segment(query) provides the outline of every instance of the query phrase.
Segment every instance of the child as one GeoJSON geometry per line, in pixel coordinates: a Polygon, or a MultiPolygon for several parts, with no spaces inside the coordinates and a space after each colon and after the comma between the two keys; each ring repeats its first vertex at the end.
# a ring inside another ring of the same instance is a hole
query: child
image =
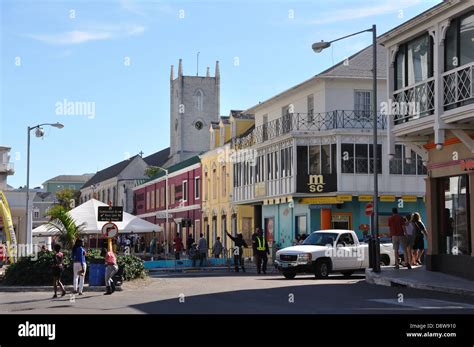
{"type": "Polygon", "coordinates": [[[57,298],[57,290],[58,284],[62,291],[61,297],[62,295],[63,297],[66,293],[65,289],[62,283],[61,282],[61,278],[64,268],[63,262],[64,258],[63,253],[59,251],[61,248],[59,244],[55,244],[54,246],[54,250],[55,254],[54,255],[52,269],[53,267],[53,278],[54,294],[53,298],[57,298]]]}

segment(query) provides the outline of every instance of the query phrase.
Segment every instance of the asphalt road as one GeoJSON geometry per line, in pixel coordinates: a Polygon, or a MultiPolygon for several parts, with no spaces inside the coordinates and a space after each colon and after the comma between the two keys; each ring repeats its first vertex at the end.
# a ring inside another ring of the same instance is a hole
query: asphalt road
{"type": "Polygon", "coordinates": [[[143,313],[164,314],[335,314],[408,314],[412,313],[425,314],[474,314],[474,298],[399,287],[387,287],[365,284],[364,275],[355,275],[348,279],[336,274],[325,280],[317,280],[312,276],[300,276],[292,280],[287,280],[277,274],[262,275],[225,273],[189,274],[174,273],[165,275],[154,274],[146,283],[129,287],[110,296],[105,296],[97,292],[89,292],[82,296],[73,297],[68,295],[63,298],[51,299],[51,293],[41,292],[30,292],[0,293],[0,314],[66,314],[70,313],[79,314],[88,313],[139,314],[143,313]]]}

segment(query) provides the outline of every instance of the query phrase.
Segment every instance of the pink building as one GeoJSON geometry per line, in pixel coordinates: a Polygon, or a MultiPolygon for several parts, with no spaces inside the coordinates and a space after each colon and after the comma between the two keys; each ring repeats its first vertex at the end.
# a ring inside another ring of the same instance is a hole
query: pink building
{"type": "Polygon", "coordinates": [[[201,165],[199,156],[195,156],[172,166],[168,167],[168,189],[166,189],[166,174],[161,171],[158,175],[144,183],[134,188],[134,214],[141,218],[164,228],[166,235],[166,240],[173,240],[178,231],[186,244],[187,235],[192,235],[195,240],[197,240],[201,231],[201,165]],[[168,226],[166,226],[166,202],[165,195],[167,190],[168,194],[168,226]]]}

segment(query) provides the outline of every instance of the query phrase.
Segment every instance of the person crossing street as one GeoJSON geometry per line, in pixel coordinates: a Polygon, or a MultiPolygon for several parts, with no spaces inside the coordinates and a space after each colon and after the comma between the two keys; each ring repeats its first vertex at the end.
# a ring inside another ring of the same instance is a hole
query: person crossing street
{"type": "Polygon", "coordinates": [[[245,269],[243,255],[243,247],[247,248],[248,247],[243,237],[242,233],[238,233],[237,237],[233,237],[232,235],[227,232],[226,231],[227,234],[235,244],[234,250],[233,252],[234,256],[234,260],[235,272],[239,272],[239,263],[242,270],[245,273],[245,269]]]}

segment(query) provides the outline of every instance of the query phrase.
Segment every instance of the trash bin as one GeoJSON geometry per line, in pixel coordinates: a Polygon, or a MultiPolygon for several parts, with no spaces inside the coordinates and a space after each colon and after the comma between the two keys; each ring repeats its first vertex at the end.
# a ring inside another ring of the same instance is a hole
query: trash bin
{"type": "Polygon", "coordinates": [[[105,264],[90,264],[89,269],[89,285],[92,286],[104,286],[105,284],[105,264]]]}

